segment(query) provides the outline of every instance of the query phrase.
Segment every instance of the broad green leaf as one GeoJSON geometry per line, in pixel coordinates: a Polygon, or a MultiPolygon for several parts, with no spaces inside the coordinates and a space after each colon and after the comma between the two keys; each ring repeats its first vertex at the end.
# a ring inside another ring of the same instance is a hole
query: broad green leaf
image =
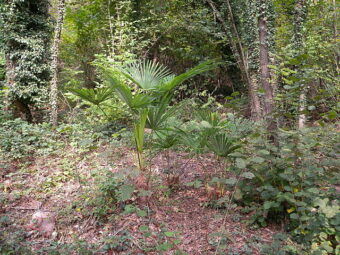
{"type": "Polygon", "coordinates": [[[243,194],[240,188],[237,187],[235,190],[234,197],[235,200],[239,201],[243,198],[243,194]]]}
{"type": "Polygon", "coordinates": [[[290,213],[290,218],[296,220],[300,219],[299,218],[299,215],[296,213],[292,213],[291,215],[290,213]]]}
{"type": "Polygon", "coordinates": [[[260,150],[257,152],[261,155],[270,155],[270,152],[266,150],[260,150]]]}
{"type": "Polygon", "coordinates": [[[149,229],[149,227],[145,225],[142,225],[139,227],[139,231],[144,232],[148,231],[149,229]]]}
{"type": "Polygon", "coordinates": [[[160,251],[167,251],[171,249],[172,249],[173,245],[172,244],[168,242],[164,242],[164,243],[157,246],[156,247],[157,250],[160,251]]]}
{"type": "Polygon", "coordinates": [[[164,235],[168,237],[172,237],[176,235],[175,234],[174,232],[164,232],[164,235]]]}
{"type": "Polygon", "coordinates": [[[244,172],[241,176],[248,179],[253,179],[255,176],[253,173],[249,172],[244,172]]]}
{"type": "Polygon", "coordinates": [[[231,185],[235,185],[237,183],[237,179],[233,177],[228,179],[227,178],[224,182],[226,183],[224,184],[231,185]]]}
{"type": "Polygon", "coordinates": [[[252,162],[257,163],[262,163],[266,160],[264,158],[260,157],[255,157],[251,159],[252,162]]]}
{"type": "Polygon", "coordinates": [[[120,201],[125,201],[131,199],[132,195],[134,191],[134,186],[132,185],[122,185],[119,189],[118,193],[118,197],[120,201]]]}
{"type": "Polygon", "coordinates": [[[236,161],[236,166],[240,169],[244,169],[246,167],[246,163],[244,159],[240,158],[237,158],[236,161]]]}

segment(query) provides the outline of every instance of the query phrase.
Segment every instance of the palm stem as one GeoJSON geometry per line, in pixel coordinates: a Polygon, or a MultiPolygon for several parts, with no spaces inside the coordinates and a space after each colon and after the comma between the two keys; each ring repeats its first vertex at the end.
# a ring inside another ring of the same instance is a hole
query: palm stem
{"type": "Polygon", "coordinates": [[[109,117],[105,112],[100,106],[101,105],[97,105],[99,109],[100,109],[107,119],[108,121],[109,119],[109,117]]]}

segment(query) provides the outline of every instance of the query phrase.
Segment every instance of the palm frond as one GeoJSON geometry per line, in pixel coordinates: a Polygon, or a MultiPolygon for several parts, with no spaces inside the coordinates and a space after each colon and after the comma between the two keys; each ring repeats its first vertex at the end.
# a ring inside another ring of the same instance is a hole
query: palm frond
{"type": "Polygon", "coordinates": [[[182,83],[187,80],[197,75],[207,71],[215,69],[219,63],[213,60],[209,60],[200,64],[186,72],[177,76],[172,76],[162,80],[164,81],[157,86],[158,90],[165,92],[173,90],[174,88],[182,83]]]}
{"type": "Polygon", "coordinates": [[[132,105],[133,95],[129,86],[127,86],[118,76],[120,75],[112,68],[105,68],[103,69],[102,70],[103,76],[106,81],[111,88],[114,89],[122,101],[124,101],[127,105],[131,107],[132,105]]]}
{"type": "Polygon", "coordinates": [[[175,108],[168,110],[168,108],[171,97],[165,96],[161,98],[161,100],[154,106],[150,106],[149,109],[147,121],[147,127],[155,131],[157,130],[164,129],[164,126],[169,117],[170,117],[174,114],[175,108]]]}
{"type": "Polygon", "coordinates": [[[221,127],[222,127],[223,122],[221,117],[218,112],[213,112],[209,110],[205,109],[201,110],[200,110],[197,112],[199,117],[204,121],[208,122],[211,126],[216,128],[221,127]]]}
{"type": "Polygon", "coordinates": [[[178,135],[179,139],[179,143],[190,149],[192,152],[199,154],[204,152],[204,150],[206,143],[206,136],[203,134],[199,134],[199,135],[188,132],[179,128],[176,129],[176,134],[178,135]]]}
{"type": "Polygon", "coordinates": [[[155,132],[156,136],[156,138],[153,143],[153,147],[156,149],[161,150],[166,150],[171,148],[178,144],[179,140],[179,136],[172,130],[167,130],[163,132],[155,132]]]}
{"type": "Polygon", "coordinates": [[[217,155],[217,156],[222,157],[226,157],[230,154],[242,146],[240,145],[235,143],[235,141],[231,139],[224,133],[223,134],[219,133],[211,137],[207,143],[207,147],[217,155]]]}
{"type": "Polygon", "coordinates": [[[121,73],[123,75],[141,88],[147,90],[151,90],[157,87],[163,80],[167,80],[173,76],[167,68],[160,64],[156,62],[148,60],[142,60],[144,61],[139,61],[118,69],[121,73]]]}
{"type": "Polygon", "coordinates": [[[153,98],[150,96],[143,94],[137,94],[132,97],[131,104],[129,105],[132,110],[135,111],[139,111],[137,110],[141,109],[148,107],[153,101],[153,98]]]}
{"type": "Polygon", "coordinates": [[[77,96],[83,100],[95,105],[97,105],[97,106],[111,98],[112,98],[113,94],[113,90],[110,88],[101,88],[91,89],[81,88],[83,89],[70,88],[69,91],[73,94],[77,96]]]}
{"type": "Polygon", "coordinates": [[[141,109],[146,107],[152,103],[153,99],[151,96],[143,94],[139,94],[133,95],[133,94],[129,86],[124,83],[119,77],[118,79],[119,73],[117,73],[115,69],[110,68],[106,68],[103,73],[106,80],[111,88],[117,93],[121,100],[127,104],[130,109],[131,110],[136,113],[141,109]]]}

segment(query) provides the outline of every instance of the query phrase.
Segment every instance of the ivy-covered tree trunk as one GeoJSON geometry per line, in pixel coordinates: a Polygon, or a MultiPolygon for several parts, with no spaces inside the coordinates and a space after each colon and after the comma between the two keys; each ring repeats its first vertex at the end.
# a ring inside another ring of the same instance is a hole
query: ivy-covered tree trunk
{"type": "Polygon", "coordinates": [[[236,58],[241,74],[242,80],[247,84],[248,88],[248,95],[250,100],[249,106],[251,114],[251,118],[256,121],[259,121],[262,117],[261,106],[259,98],[257,94],[257,80],[253,73],[251,73],[249,69],[249,65],[242,42],[235,20],[233,10],[229,0],[226,0],[227,9],[228,15],[228,24],[223,20],[221,13],[217,9],[213,1],[211,0],[207,0],[208,3],[218,19],[221,23],[225,33],[228,37],[234,57],[236,58]]]}
{"type": "Polygon", "coordinates": [[[51,114],[50,119],[51,123],[53,126],[57,126],[58,120],[58,59],[59,47],[61,39],[61,34],[64,20],[65,8],[65,0],[59,0],[58,5],[58,16],[56,25],[55,30],[54,39],[52,49],[52,62],[51,64],[52,74],[51,89],[50,94],[51,114]]]}
{"type": "Polygon", "coordinates": [[[259,2],[260,6],[259,11],[259,19],[258,17],[260,52],[260,70],[261,80],[262,86],[265,91],[264,106],[264,115],[268,122],[268,129],[271,133],[275,132],[276,128],[276,123],[273,116],[274,106],[274,94],[273,96],[274,91],[272,86],[270,82],[269,58],[268,35],[268,28],[267,19],[268,21],[267,13],[266,0],[260,0],[259,2]]]}
{"type": "Polygon", "coordinates": [[[13,62],[13,60],[12,62],[8,56],[7,56],[5,60],[6,74],[5,80],[7,89],[5,89],[4,100],[5,100],[4,104],[5,108],[4,107],[5,111],[9,111],[10,106],[9,93],[9,88],[13,86],[15,82],[15,75],[14,70],[15,66],[13,62]]]}
{"type": "MultiPolygon", "coordinates": [[[[307,4],[306,0],[296,0],[295,4],[294,23],[294,27],[293,44],[296,51],[296,56],[302,55],[303,50],[303,38],[302,31],[304,22],[306,18],[307,10],[307,4]]],[[[303,74],[299,67],[297,67],[297,75],[299,79],[300,90],[299,99],[299,107],[298,128],[304,128],[307,120],[306,114],[305,114],[307,102],[307,95],[306,97],[307,90],[307,86],[303,79],[303,74]]]]}
{"type": "Polygon", "coordinates": [[[251,117],[254,121],[258,121],[262,119],[262,113],[260,100],[257,93],[258,87],[258,82],[255,73],[249,73],[248,92],[250,99],[250,105],[251,117]]]}
{"type": "Polygon", "coordinates": [[[7,97],[9,108],[12,109],[16,116],[20,117],[30,122],[33,121],[32,108],[43,107],[48,97],[47,89],[48,82],[50,78],[49,65],[49,46],[51,33],[48,10],[49,4],[48,0],[9,0],[2,3],[0,7],[1,22],[2,26],[1,29],[5,36],[3,38],[3,49],[6,59],[6,69],[7,73],[6,77],[7,97]]]}
{"type": "MultiPolygon", "coordinates": [[[[338,10],[336,0],[333,0],[332,5],[333,3],[333,9],[334,15],[333,13],[334,18],[333,25],[334,33],[334,37],[335,41],[338,40],[338,22],[338,10]]],[[[340,56],[339,51],[335,51],[335,64],[338,70],[339,70],[339,68],[340,56]]]]}
{"type": "Polygon", "coordinates": [[[5,101],[5,109],[8,111],[12,105],[14,115],[21,118],[26,121],[31,122],[33,121],[33,118],[31,110],[27,101],[23,99],[18,97],[10,99],[10,91],[15,87],[16,83],[16,78],[15,71],[16,65],[14,61],[7,57],[6,60],[6,85],[8,89],[6,90],[5,101]]]}
{"type": "Polygon", "coordinates": [[[273,101],[273,89],[270,83],[269,59],[268,36],[268,29],[266,15],[266,10],[263,8],[264,0],[260,0],[260,12],[258,24],[259,26],[259,31],[260,53],[260,61],[261,81],[262,85],[265,91],[264,110],[265,115],[268,117],[273,111],[274,106],[273,101]]]}

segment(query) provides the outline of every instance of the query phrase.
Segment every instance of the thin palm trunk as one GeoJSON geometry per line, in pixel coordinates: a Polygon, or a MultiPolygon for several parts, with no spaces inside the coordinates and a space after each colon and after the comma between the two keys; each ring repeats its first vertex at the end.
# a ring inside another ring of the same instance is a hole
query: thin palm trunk
{"type": "Polygon", "coordinates": [[[51,66],[52,72],[52,76],[50,92],[50,102],[51,108],[50,119],[51,123],[53,126],[57,126],[58,122],[58,57],[59,49],[61,38],[61,34],[64,21],[65,7],[65,0],[59,0],[58,7],[58,16],[57,23],[55,28],[55,32],[53,44],[52,49],[52,61],[51,66]]]}

